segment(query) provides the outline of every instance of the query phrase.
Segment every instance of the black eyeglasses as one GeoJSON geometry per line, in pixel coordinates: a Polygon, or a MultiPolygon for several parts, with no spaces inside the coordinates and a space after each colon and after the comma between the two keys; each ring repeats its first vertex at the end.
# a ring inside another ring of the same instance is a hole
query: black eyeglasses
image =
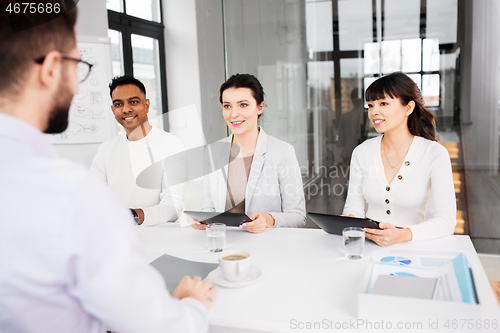
{"type": "MultiPolygon", "coordinates": [[[[69,56],[63,53],[61,53],[62,59],[76,61],[77,63],[77,71],[78,79],[80,83],[86,80],[89,76],[91,72],[91,70],[94,65],[86,61],[69,56]]],[[[45,56],[39,58],[35,59],[35,63],[41,64],[45,61],[45,56]]]]}

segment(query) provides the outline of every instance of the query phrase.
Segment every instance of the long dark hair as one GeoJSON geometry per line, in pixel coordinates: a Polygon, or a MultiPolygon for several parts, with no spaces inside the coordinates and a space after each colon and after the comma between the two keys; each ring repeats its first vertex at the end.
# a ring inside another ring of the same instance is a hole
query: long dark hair
{"type": "Polygon", "coordinates": [[[364,99],[368,102],[383,99],[387,96],[391,98],[398,98],[402,105],[406,106],[410,101],[414,101],[415,107],[413,111],[408,118],[407,126],[411,134],[416,136],[420,136],[433,141],[438,141],[436,130],[436,122],[435,115],[424,107],[420,89],[413,80],[403,73],[399,72],[394,73],[384,76],[373,82],[366,91],[364,99]]]}

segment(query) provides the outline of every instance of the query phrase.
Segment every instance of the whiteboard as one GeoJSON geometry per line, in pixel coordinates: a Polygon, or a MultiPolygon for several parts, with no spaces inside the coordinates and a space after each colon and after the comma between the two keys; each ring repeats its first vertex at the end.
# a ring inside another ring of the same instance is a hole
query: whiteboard
{"type": "Polygon", "coordinates": [[[100,143],[110,139],[116,136],[117,128],[111,109],[111,99],[109,95],[109,89],[108,85],[111,80],[111,61],[110,42],[109,38],[85,37],[78,37],[77,47],[82,59],[94,65],[89,76],[84,82],[80,83],[77,92],[74,97],[69,112],[69,124],[67,130],[60,134],[50,135],[49,141],[53,144],[67,144],[100,143]]]}

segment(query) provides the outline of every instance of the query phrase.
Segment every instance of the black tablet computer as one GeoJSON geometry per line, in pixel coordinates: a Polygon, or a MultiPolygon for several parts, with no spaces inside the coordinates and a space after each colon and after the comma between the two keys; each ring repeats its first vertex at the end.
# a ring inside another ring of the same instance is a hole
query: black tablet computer
{"type": "Polygon", "coordinates": [[[342,230],[347,227],[371,228],[375,229],[379,229],[379,222],[370,219],[364,218],[357,218],[345,216],[333,215],[314,213],[307,213],[307,216],[320,227],[326,232],[332,234],[342,235],[342,230]]]}
{"type": "Polygon", "coordinates": [[[241,224],[245,222],[249,222],[253,221],[245,214],[241,213],[220,213],[216,212],[194,211],[184,211],[184,213],[193,219],[198,221],[202,223],[223,223],[227,226],[234,226],[238,227],[241,224]]]}

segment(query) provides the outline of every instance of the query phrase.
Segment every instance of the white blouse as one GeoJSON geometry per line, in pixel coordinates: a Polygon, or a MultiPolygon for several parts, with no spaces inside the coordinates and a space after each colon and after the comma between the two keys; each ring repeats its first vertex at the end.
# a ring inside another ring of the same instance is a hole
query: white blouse
{"type": "Polygon", "coordinates": [[[381,136],[368,140],[356,147],[353,153],[350,166],[350,176],[348,194],[343,213],[344,215],[352,214],[357,217],[367,217],[379,222],[391,223],[396,226],[409,227],[413,235],[412,241],[431,239],[453,234],[456,223],[456,202],[450,157],[445,147],[438,143],[421,137],[415,136],[408,152],[397,174],[390,183],[386,180],[381,154],[381,136]],[[431,196],[434,209],[434,215],[426,219],[426,210],[431,196]]]}

